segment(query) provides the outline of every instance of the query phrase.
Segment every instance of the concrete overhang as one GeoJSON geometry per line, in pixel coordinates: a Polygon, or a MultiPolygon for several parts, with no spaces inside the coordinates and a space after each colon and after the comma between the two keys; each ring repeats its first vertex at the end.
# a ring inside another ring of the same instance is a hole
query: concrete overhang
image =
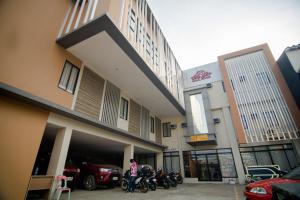
{"type": "Polygon", "coordinates": [[[149,67],[143,59],[122,33],[115,25],[107,15],[105,14],[86,24],[66,35],[58,39],[56,42],[81,60],[97,73],[117,86],[129,96],[150,110],[159,117],[168,117],[172,116],[185,115],[185,110],[173,95],[156,75],[149,67]]]}

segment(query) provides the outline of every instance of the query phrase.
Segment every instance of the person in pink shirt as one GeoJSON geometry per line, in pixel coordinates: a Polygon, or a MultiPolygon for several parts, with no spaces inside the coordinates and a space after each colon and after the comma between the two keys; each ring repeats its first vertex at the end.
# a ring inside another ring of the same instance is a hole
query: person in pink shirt
{"type": "Polygon", "coordinates": [[[137,164],[134,159],[130,159],[130,171],[131,173],[128,185],[128,192],[129,192],[133,193],[135,188],[135,183],[134,183],[136,179],[137,175],[137,164]]]}

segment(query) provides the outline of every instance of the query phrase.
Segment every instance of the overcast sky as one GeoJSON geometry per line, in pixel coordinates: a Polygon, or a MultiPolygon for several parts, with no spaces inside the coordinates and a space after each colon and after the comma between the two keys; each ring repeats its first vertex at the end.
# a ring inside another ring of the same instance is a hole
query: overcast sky
{"type": "Polygon", "coordinates": [[[216,61],[218,56],[245,48],[264,43],[268,43],[276,60],[281,54],[285,47],[300,43],[300,0],[147,0],[154,14],[182,69],[186,69],[216,61]]]}

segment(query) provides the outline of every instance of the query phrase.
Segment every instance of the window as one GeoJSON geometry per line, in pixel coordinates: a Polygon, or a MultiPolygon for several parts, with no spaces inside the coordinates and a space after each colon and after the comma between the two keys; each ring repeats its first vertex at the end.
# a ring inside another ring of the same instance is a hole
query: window
{"type": "Polygon", "coordinates": [[[131,9],[130,17],[129,21],[130,19],[129,24],[129,26],[132,32],[135,32],[136,26],[136,21],[135,14],[134,10],[131,9]]]}
{"type": "Polygon", "coordinates": [[[232,89],[235,90],[234,84],[232,79],[229,81],[231,81],[232,89]]]}
{"type": "Polygon", "coordinates": [[[258,117],[257,113],[252,113],[251,115],[251,119],[254,120],[258,119],[258,117]]]}
{"type": "Polygon", "coordinates": [[[270,79],[267,73],[268,72],[258,72],[260,73],[256,73],[257,78],[260,85],[266,85],[271,83],[270,79]]]}
{"type": "Polygon", "coordinates": [[[128,101],[122,97],[121,100],[120,114],[120,118],[127,120],[128,118],[128,101]]]}
{"type": "Polygon", "coordinates": [[[177,151],[175,152],[164,152],[163,158],[164,164],[164,171],[168,173],[172,172],[176,172],[174,173],[180,172],[180,163],[179,152],[177,151]]]}
{"type": "Polygon", "coordinates": [[[267,127],[271,128],[272,127],[278,126],[279,124],[276,114],[274,111],[267,111],[263,113],[264,119],[267,126],[267,127]]]}
{"type": "Polygon", "coordinates": [[[204,105],[203,98],[201,93],[197,94],[190,95],[190,99],[191,105],[192,114],[193,126],[194,134],[201,134],[208,133],[208,129],[205,111],[204,105]]]}
{"type": "Polygon", "coordinates": [[[79,71],[79,69],[74,65],[67,61],[66,60],[64,67],[59,83],[59,88],[60,88],[68,92],[73,94],[75,90],[78,77],[79,71]]]}
{"type": "Polygon", "coordinates": [[[246,77],[243,75],[239,76],[240,83],[241,82],[245,82],[246,81],[246,77]]]}
{"type": "Polygon", "coordinates": [[[150,132],[153,133],[154,133],[155,125],[154,126],[155,121],[154,123],[154,117],[150,117],[150,132]]]}
{"type": "Polygon", "coordinates": [[[246,116],[242,114],[241,117],[244,129],[248,129],[248,125],[247,121],[246,116]]]}
{"type": "Polygon", "coordinates": [[[169,122],[165,123],[163,123],[163,137],[171,137],[171,128],[170,127],[171,123],[169,122]]]}
{"type": "Polygon", "coordinates": [[[151,44],[150,39],[150,37],[148,33],[146,35],[146,51],[149,57],[151,54],[151,47],[150,42],[151,44]]]}
{"type": "Polygon", "coordinates": [[[226,92],[225,86],[223,80],[222,82],[222,87],[224,92],[226,92]]]}

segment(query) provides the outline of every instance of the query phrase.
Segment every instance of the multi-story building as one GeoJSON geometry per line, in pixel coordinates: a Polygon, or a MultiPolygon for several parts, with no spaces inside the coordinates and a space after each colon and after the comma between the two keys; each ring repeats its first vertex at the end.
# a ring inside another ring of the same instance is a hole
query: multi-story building
{"type": "Polygon", "coordinates": [[[186,110],[186,118],[181,117],[176,120],[168,119],[163,120],[163,127],[167,124],[171,124],[174,128],[169,132],[163,128],[163,143],[168,146],[164,153],[164,166],[166,171],[180,171],[184,174],[186,182],[211,181],[220,181],[225,183],[232,182],[244,183],[245,176],[241,159],[238,149],[238,144],[236,139],[228,102],[219,65],[215,62],[206,65],[193,68],[183,72],[184,82],[184,91],[186,110]]]}
{"type": "Polygon", "coordinates": [[[282,74],[296,102],[299,109],[300,109],[300,89],[299,91],[300,83],[300,44],[296,45],[294,45],[286,48],[277,61],[278,64],[282,74]]]}
{"type": "Polygon", "coordinates": [[[230,107],[231,114],[239,145],[239,148],[244,166],[255,165],[278,164],[284,170],[288,170],[296,166],[299,153],[299,141],[300,113],[276,62],[275,61],[267,44],[257,46],[228,54],[219,57],[219,62],[230,107]]]}
{"type": "Polygon", "coordinates": [[[1,3],[0,56],[1,60],[0,75],[0,105],[1,161],[0,174],[1,178],[0,191],[1,199],[24,199],[26,195],[33,173],[45,176],[43,180],[58,174],[62,174],[67,157],[107,159],[111,163],[127,169],[129,165],[128,160],[135,156],[140,163],[151,163],[159,167],[163,166],[163,148],[161,133],[161,123],[166,118],[180,117],[185,114],[183,95],[182,72],[157,22],[145,0],[74,0],[70,1],[44,1],[26,2],[6,1],[1,3]],[[44,159],[45,171],[33,170],[37,157],[47,154],[49,159],[44,159]]]}

